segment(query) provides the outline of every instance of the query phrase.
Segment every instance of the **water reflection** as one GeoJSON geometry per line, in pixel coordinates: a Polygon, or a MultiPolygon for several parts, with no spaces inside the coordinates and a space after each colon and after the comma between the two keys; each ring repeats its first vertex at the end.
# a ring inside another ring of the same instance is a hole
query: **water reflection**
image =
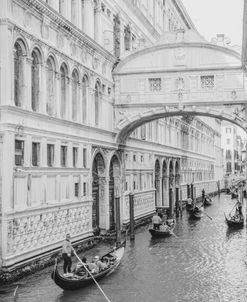
{"type": "MultiPolygon", "coordinates": [[[[206,208],[205,210],[212,220],[205,216],[198,220],[190,220],[188,213],[184,210],[183,217],[178,218],[174,232],[177,237],[173,236],[162,238],[152,239],[148,230],[149,226],[144,226],[136,230],[135,241],[128,241],[125,254],[121,265],[116,272],[99,283],[110,300],[116,302],[149,302],[153,301],[162,302],[196,302],[200,301],[225,302],[245,302],[247,295],[246,228],[238,230],[229,230],[225,222],[224,212],[229,213],[236,200],[230,200],[230,196],[222,195],[213,199],[213,205],[206,208]]],[[[90,302],[104,301],[103,296],[95,285],[73,292],[65,292],[56,286],[50,278],[51,267],[23,280],[19,290],[18,302],[77,302],[81,301],[90,302]]],[[[109,249],[109,245],[102,244],[95,250],[87,251],[85,256],[90,257],[95,254],[102,254],[109,249]]],[[[10,294],[0,293],[1,302],[10,301],[10,294]]]]}

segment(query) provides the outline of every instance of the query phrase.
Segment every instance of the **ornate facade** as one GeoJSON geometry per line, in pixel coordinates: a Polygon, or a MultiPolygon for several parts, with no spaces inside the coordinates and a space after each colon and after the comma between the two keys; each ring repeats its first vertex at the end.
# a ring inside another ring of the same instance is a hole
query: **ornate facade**
{"type": "MultiPolygon", "coordinates": [[[[121,223],[129,223],[129,192],[134,192],[136,219],[152,214],[156,206],[170,206],[172,211],[177,198],[186,198],[186,183],[196,183],[199,191],[203,186],[209,191],[215,191],[215,180],[220,179],[215,149],[220,148],[218,126],[212,130],[204,120],[176,117],[158,120],[137,128],[131,135],[124,148],[118,146],[116,120],[121,113],[114,110],[115,96],[119,91],[111,73],[117,63],[129,54],[154,44],[163,32],[168,31],[179,33],[178,29],[195,29],[180,0],[162,1],[70,0],[0,0],[0,43],[5,46],[0,48],[0,158],[1,162],[0,179],[1,212],[0,221],[0,256],[3,268],[21,264],[39,255],[58,249],[65,234],[69,231],[73,241],[79,241],[92,236],[95,229],[105,232],[116,227],[115,196],[120,197],[121,223]]],[[[149,81],[150,89],[155,91],[160,89],[160,82],[154,78],[149,81]]],[[[184,84],[182,79],[178,79],[176,85],[181,88],[184,84]]],[[[211,80],[205,78],[204,85],[213,85],[211,80]]]]}

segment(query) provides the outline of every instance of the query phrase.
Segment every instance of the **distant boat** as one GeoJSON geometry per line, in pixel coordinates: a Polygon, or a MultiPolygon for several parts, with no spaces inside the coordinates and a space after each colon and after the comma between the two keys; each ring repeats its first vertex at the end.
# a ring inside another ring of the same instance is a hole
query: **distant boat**
{"type": "Polygon", "coordinates": [[[162,224],[158,230],[153,228],[153,227],[149,229],[150,234],[151,232],[152,237],[159,238],[164,237],[168,237],[172,235],[173,235],[173,231],[175,227],[175,220],[173,219],[168,219],[166,223],[162,224]]]}
{"type": "Polygon", "coordinates": [[[225,218],[227,225],[231,228],[242,228],[244,225],[244,216],[242,215],[237,215],[239,216],[233,215],[235,216],[230,216],[229,214],[228,218],[224,212],[225,216],[225,218]]]}
{"type": "Polygon", "coordinates": [[[204,204],[205,206],[212,205],[213,201],[209,196],[206,196],[204,200],[204,204]]]}
{"type": "Polygon", "coordinates": [[[224,212],[226,222],[229,227],[234,228],[239,228],[243,227],[244,223],[244,217],[242,211],[242,203],[240,201],[236,201],[238,202],[236,203],[231,211],[227,217],[225,213],[224,212]],[[231,214],[234,209],[235,209],[235,211],[234,215],[231,215],[231,214]]]}
{"type": "Polygon", "coordinates": [[[192,199],[190,198],[188,198],[186,202],[186,209],[188,210],[192,210],[194,206],[194,203],[192,199]]]}
{"type": "Polygon", "coordinates": [[[194,208],[190,210],[190,218],[197,219],[201,219],[199,218],[203,217],[204,207],[203,205],[199,206],[195,205],[197,206],[194,206],[194,208]]]}

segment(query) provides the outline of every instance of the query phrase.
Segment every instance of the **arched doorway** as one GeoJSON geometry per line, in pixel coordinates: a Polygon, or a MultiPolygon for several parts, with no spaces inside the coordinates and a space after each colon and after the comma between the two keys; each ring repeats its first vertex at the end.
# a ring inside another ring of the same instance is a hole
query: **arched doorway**
{"type": "Polygon", "coordinates": [[[101,186],[103,185],[101,181],[104,176],[105,170],[105,165],[104,160],[101,154],[99,152],[95,157],[93,162],[92,171],[92,176],[93,180],[92,185],[92,195],[93,199],[92,210],[92,227],[95,229],[99,229],[100,217],[99,209],[99,205],[100,193],[102,190],[101,186]]]}
{"type": "Polygon", "coordinates": [[[120,191],[120,164],[118,159],[116,155],[114,155],[111,160],[110,164],[109,173],[109,224],[110,230],[115,230],[116,224],[116,212],[115,201],[115,197],[119,197],[120,191]]]}
{"type": "Polygon", "coordinates": [[[179,187],[180,179],[179,168],[179,164],[176,160],[175,167],[175,191],[176,189],[175,194],[175,198],[176,208],[176,212],[180,211],[179,210],[179,187]]]}
{"type": "Polygon", "coordinates": [[[155,197],[155,206],[159,205],[160,193],[160,164],[158,158],[155,163],[155,190],[156,188],[155,197]]]}
{"type": "Polygon", "coordinates": [[[164,160],[162,168],[162,206],[165,206],[167,197],[167,165],[165,160],[164,160]]]}
{"type": "Polygon", "coordinates": [[[170,215],[174,214],[173,213],[173,194],[174,180],[173,167],[173,163],[174,162],[170,161],[169,168],[169,207],[170,215]]]}

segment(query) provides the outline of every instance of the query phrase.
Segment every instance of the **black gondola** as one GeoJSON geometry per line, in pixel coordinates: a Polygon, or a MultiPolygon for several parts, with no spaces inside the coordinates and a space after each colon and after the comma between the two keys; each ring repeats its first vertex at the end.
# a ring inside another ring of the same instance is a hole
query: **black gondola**
{"type": "Polygon", "coordinates": [[[175,220],[171,219],[173,220],[168,220],[167,223],[162,224],[159,229],[154,229],[153,227],[149,229],[150,234],[151,232],[152,237],[157,238],[169,237],[169,236],[173,235],[173,231],[175,227],[175,220]]]}
{"type": "MultiPolygon", "coordinates": [[[[88,286],[94,282],[93,278],[90,275],[86,274],[83,276],[79,276],[75,274],[69,277],[66,277],[59,273],[57,264],[56,262],[54,269],[54,270],[51,275],[52,278],[57,285],[64,290],[75,290],[83,288],[88,286]]],[[[114,272],[119,265],[124,254],[125,247],[125,243],[124,243],[119,246],[119,247],[104,255],[100,258],[102,259],[106,257],[109,259],[109,267],[101,271],[97,274],[93,274],[94,279],[97,281],[109,275],[114,272]]]]}
{"type": "Polygon", "coordinates": [[[201,206],[196,206],[192,209],[190,211],[190,218],[195,219],[200,219],[203,215],[204,208],[202,204],[201,206]]]}
{"type": "Polygon", "coordinates": [[[224,212],[225,216],[225,219],[228,226],[232,228],[242,228],[244,225],[244,216],[242,214],[231,216],[229,214],[228,218],[224,212]]]}

